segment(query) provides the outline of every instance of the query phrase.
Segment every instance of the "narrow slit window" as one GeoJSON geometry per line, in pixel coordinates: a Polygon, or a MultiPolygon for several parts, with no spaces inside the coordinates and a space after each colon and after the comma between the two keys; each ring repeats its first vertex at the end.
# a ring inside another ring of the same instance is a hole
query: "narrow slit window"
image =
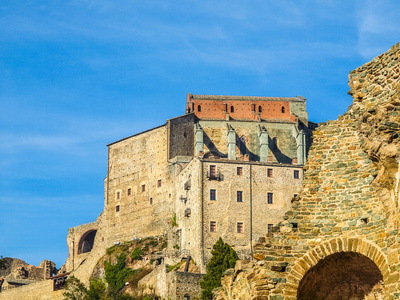
{"type": "Polygon", "coordinates": [[[294,179],[299,179],[299,170],[294,170],[294,179]]]}
{"type": "Polygon", "coordinates": [[[230,108],[230,112],[233,113],[234,111],[234,106],[231,106],[230,108]]]}
{"type": "Polygon", "coordinates": [[[153,203],[153,199],[151,197],[149,201],[150,205],[154,204],[153,203]]]}
{"type": "Polygon", "coordinates": [[[210,189],[210,200],[215,201],[216,199],[216,190],[214,189],[210,189]]]}
{"type": "Polygon", "coordinates": [[[237,225],[237,233],[243,233],[244,232],[243,223],[242,222],[238,222],[237,225]]]}
{"type": "Polygon", "coordinates": [[[285,113],[285,107],[283,105],[281,108],[281,112],[284,113],[285,113]]]}
{"type": "Polygon", "coordinates": [[[216,232],[217,231],[216,222],[214,221],[210,221],[210,232],[216,232]]]}
{"type": "Polygon", "coordinates": [[[237,191],[237,202],[243,202],[243,191],[237,191]]]}
{"type": "Polygon", "coordinates": [[[119,212],[120,210],[120,205],[117,205],[116,208],[116,212],[119,212]]]}
{"type": "Polygon", "coordinates": [[[197,108],[199,109],[197,109],[199,113],[200,111],[201,113],[201,105],[197,105],[199,106],[197,108]]]}
{"type": "Polygon", "coordinates": [[[128,188],[127,191],[127,195],[130,196],[131,196],[131,188],[128,188]]]}
{"type": "Polygon", "coordinates": [[[242,167],[237,167],[237,174],[238,176],[242,176],[242,167]]]}
{"type": "Polygon", "coordinates": [[[267,203],[269,204],[273,204],[273,193],[268,193],[267,196],[267,203]]]}
{"type": "Polygon", "coordinates": [[[258,108],[258,112],[261,113],[262,111],[262,107],[260,105],[258,108]]]}
{"type": "Polygon", "coordinates": [[[273,169],[269,168],[267,170],[267,177],[273,177],[273,169]]]}
{"type": "Polygon", "coordinates": [[[119,190],[116,194],[116,199],[120,199],[120,193],[119,190]]]}
{"type": "Polygon", "coordinates": [[[143,186],[142,184],[142,189],[141,187],[142,192],[145,192],[146,189],[144,184],[143,186]]]}
{"type": "Polygon", "coordinates": [[[161,187],[162,185],[162,183],[161,179],[157,181],[157,187],[161,187]]]}

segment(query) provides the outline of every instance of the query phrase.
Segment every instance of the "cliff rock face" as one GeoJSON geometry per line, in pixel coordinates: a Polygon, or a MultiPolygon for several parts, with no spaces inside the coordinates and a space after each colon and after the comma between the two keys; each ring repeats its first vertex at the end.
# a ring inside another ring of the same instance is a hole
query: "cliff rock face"
{"type": "Polygon", "coordinates": [[[223,287],[214,293],[218,299],[350,299],[398,299],[400,295],[399,274],[399,204],[400,116],[400,88],[399,84],[400,64],[400,43],[388,51],[349,74],[350,93],[354,100],[348,111],[336,120],[321,124],[314,133],[313,142],[306,165],[302,192],[294,201],[291,210],[287,212],[282,223],[271,234],[254,246],[254,261],[238,261],[234,270],[228,270],[222,280],[223,287]]]}

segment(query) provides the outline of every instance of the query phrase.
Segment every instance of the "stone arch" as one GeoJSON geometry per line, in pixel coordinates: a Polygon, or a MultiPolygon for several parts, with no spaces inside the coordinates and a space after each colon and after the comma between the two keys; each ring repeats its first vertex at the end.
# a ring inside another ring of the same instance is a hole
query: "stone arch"
{"type": "Polygon", "coordinates": [[[78,254],[86,253],[91,251],[94,245],[94,242],[97,231],[97,229],[93,229],[85,232],[80,239],[78,246],[78,254]]]}
{"type": "Polygon", "coordinates": [[[298,289],[299,289],[300,282],[309,270],[327,257],[331,255],[343,252],[353,252],[364,256],[373,262],[379,270],[382,275],[382,279],[386,289],[386,294],[389,284],[389,280],[390,271],[386,257],[381,251],[379,247],[368,241],[357,238],[336,238],[322,242],[304,255],[301,258],[297,259],[288,275],[284,293],[287,299],[296,299],[298,289]]]}

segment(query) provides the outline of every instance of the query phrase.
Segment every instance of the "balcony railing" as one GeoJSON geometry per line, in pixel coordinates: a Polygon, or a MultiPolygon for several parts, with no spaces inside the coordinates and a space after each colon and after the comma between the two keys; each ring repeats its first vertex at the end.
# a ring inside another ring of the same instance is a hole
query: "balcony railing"
{"type": "Polygon", "coordinates": [[[222,176],[220,172],[207,172],[207,178],[210,180],[216,180],[221,181],[223,177],[222,176]]]}

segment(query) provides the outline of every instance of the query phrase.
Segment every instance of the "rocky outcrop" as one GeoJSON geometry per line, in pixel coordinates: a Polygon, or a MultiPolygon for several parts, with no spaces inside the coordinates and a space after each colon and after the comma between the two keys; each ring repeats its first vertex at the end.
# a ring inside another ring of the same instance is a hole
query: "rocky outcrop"
{"type": "Polygon", "coordinates": [[[287,212],[282,223],[274,228],[275,232],[254,246],[254,262],[238,262],[235,270],[229,270],[222,280],[223,286],[216,293],[217,299],[331,299],[355,297],[359,299],[376,299],[396,299],[400,297],[399,275],[399,206],[400,96],[399,73],[400,43],[362,67],[351,72],[349,76],[350,94],[354,99],[353,104],[338,120],[320,124],[314,134],[313,142],[306,165],[302,192],[293,202],[292,209],[287,212]]]}

